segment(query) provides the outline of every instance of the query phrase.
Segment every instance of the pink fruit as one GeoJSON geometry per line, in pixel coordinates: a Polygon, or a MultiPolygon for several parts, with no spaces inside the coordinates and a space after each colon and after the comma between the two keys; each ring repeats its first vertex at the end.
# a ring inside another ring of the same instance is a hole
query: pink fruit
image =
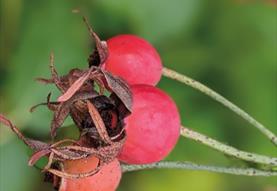
{"type": "Polygon", "coordinates": [[[145,40],[134,35],[119,35],[107,40],[109,55],[104,65],[104,68],[109,71],[113,74],[121,77],[126,80],[130,84],[143,84],[156,85],[159,81],[161,77],[162,73],[162,64],[159,55],[153,46],[145,40]]]}
{"type": "MultiPolygon", "coordinates": [[[[106,165],[96,174],[89,177],[78,179],[67,179],[63,178],[61,181],[61,185],[59,191],[115,191],[120,182],[121,176],[121,170],[120,165],[117,159],[106,165]]],[[[64,164],[64,168],[65,172],[72,173],[84,173],[92,170],[96,168],[99,161],[96,157],[92,156],[85,159],[66,161],[64,164]]]]}
{"type": "Polygon", "coordinates": [[[133,95],[133,113],[125,120],[126,124],[127,139],[119,156],[119,160],[129,164],[145,164],[160,161],[166,157],[174,147],[178,139],[180,132],[180,119],[177,107],[174,102],[169,96],[159,89],[155,87],[147,85],[133,85],[131,88],[133,95]]]}

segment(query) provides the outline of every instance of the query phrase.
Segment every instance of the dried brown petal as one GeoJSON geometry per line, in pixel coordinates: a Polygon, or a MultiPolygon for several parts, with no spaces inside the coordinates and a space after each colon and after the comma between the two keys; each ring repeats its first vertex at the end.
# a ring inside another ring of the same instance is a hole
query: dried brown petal
{"type": "Polygon", "coordinates": [[[53,84],[54,82],[54,80],[53,79],[39,78],[41,77],[35,79],[35,80],[41,83],[46,84],[53,84]]]}
{"type": "Polygon", "coordinates": [[[54,111],[58,109],[58,105],[61,103],[57,102],[50,102],[51,93],[49,93],[47,97],[47,102],[40,103],[35,105],[31,107],[29,111],[32,112],[34,112],[35,109],[40,106],[46,106],[52,111],[54,111]]]}
{"type": "Polygon", "coordinates": [[[63,95],[58,98],[59,103],[60,102],[64,102],[70,99],[80,88],[89,77],[91,73],[93,70],[93,68],[90,69],[84,73],[81,77],[74,82],[63,95]]]}
{"type": "MultiPolygon", "coordinates": [[[[60,103],[60,104],[54,112],[54,116],[52,121],[51,124],[51,136],[54,137],[55,137],[57,129],[61,126],[68,115],[70,112],[71,116],[75,116],[79,114],[78,112],[73,109],[75,107],[71,105],[75,102],[82,100],[90,99],[98,96],[97,92],[93,91],[87,92],[79,92],[74,95],[70,99],[63,103],[60,103]]],[[[74,122],[76,120],[78,120],[78,124],[82,122],[79,121],[81,120],[81,116],[79,116],[80,118],[80,120],[74,118],[74,122]]]]}
{"type": "Polygon", "coordinates": [[[33,166],[41,157],[48,155],[51,151],[50,149],[43,149],[45,150],[40,150],[34,153],[30,158],[28,162],[28,164],[29,166],[33,166]]]}
{"type": "MultiPolygon", "coordinates": [[[[101,65],[105,62],[108,57],[108,47],[106,41],[101,41],[97,34],[95,33],[89,24],[86,18],[84,16],[83,19],[89,31],[90,35],[95,41],[97,51],[96,51],[89,57],[92,59],[97,59],[97,58],[99,55],[100,63],[98,64],[95,65],[101,67],[101,65]]],[[[90,63],[94,61],[92,60],[91,60],[90,63]]]]}
{"type": "Polygon", "coordinates": [[[121,78],[117,76],[115,76],[108,72],[104,70],[101,70],[102,74],[103,73],[105,81],[106,81],[107,85],[110,90],[111,91],[118,96],[118,97],[122,102],[124,105],[128,110],[130,113],[132,110],[132,93],[128,84],[121,78]]]}
{"type": "Polygon", "coordinates": [[[69,173],[62,171],[54,169],[48,169],[47,171],[59,177],[64,178],[73,179],[77,179],[89,177],[95,175],[93,174],[97,174],[104,164],[99,160],[98,166],[94,169],[88,172],[76,174],[77,173],[69,173]]]}
{"type": "Polygon", "coordinates": [[[4,116],[5,115],[0,114],[0,123],[2,123],[10,128],[18,137],[20,139],[28,146],[32,149],[35,150],[41,150],[47,147],[49,145],[43,142],[31,139],[25,137],[15,125],[8,119],[4,116]]]}
{"type": "Polygon", "coordinates": [[[52,137],[55,137],[56,136],[56,132],[58,128],[62,125],[67,116],[68,116],[70,109],[69,107],[65,106],[65,104],[61,104],[61,106],[60,104],[58,108],[54,113],[54,117],[51,123],[51,131],[50,133],[52,137]]]}
{"type": "Polygon", "coordinates": [[[62,161],[65,160],[76,160],[80,159],[85,158],[89,155],[88,154],[83,152],[83,153],[78,152],[74,151],[71,151],[67,149],[62,149],[58,148],[56,149],[52,149],[51,151],[55,154],[55,158],[62,161]]]}
{"type": "Polygon", "coordinates": [[[104,141],[109,144],[112,144],[112,142],[109,136],[104,123],[102,118],[94,105],[89,101],[87,101],[87,105],[88,107],[89,113],[92,119],[99,134],[103,141],[104,141]]]}

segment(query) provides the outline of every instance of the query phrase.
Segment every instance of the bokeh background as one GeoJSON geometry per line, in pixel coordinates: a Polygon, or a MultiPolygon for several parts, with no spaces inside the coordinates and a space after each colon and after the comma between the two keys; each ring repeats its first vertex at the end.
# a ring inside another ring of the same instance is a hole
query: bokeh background
{"type": "MultiPolygon", "coordinates": [[[[1,0],[0,97],[0,111],[9,117],[26,135],[43,140],[49,139],[48,132],[52,114],[42,107],[32,114],[27,111],[33,105],[43,101],[50,90],[56,98],[58,94],[54,86],[47,86],[36,83],[33,79],[39,76],[49,77],[49,55],[52,50],[55,54],[55,62],[59,73],[64,74],[74,67],[87,68],[87,58],[93,47],[93,43],[89,37],[88,32],[79,14],[73,14],[71,9],[78,9],[89,18],[90,22],[103,40],[118,34],[129,33],[138,35],[146,39],[154,45],[160,54],[165,66],[176,70],[200,81],[219,92],[244,109],[276,133],[277,121],[277,12],[276,1],[210,0],[172,0],[168,1],[150,0],[104,0],[50,0],[46,1],[28,0],[1,0]]],[[[202,94],[184,85],[163,77],[158,86],[174,98],[178,105],[184,125],[244,150],[270,155],[277,156],[277,151],[256,129],[224,107],[202,94]]],[[[247,177],[201,172],[174,170],[146,170],[124,174],[118,191],[182,191],[186,190],[207,191],[221,190],[226,191],[272,191],[277,190],[277,178],[247,177]]],[[[0,132],[0,191],[51,191],[51,185],[42,182],[43,177],[37,169],[28,167],[27,161],[31,151],[6,128],[1,125],[0,132]]],[[[233,165],[244,167],[246,164],[225,156],[195,142],[181,138],[177,146],[167,159],[174,160],[186,160],[204,164],[233,165]]],[[[68,130],[62,129],[61,133],[68,134],[68,130]]]]}

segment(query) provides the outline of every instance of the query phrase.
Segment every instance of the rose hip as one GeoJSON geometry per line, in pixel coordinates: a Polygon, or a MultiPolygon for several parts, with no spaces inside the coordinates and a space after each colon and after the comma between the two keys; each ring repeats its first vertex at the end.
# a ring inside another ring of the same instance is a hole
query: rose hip
{"type": "MultiPolygon", "coordinates": [[[[115,191],[120,182],[121,176],[121,170],[120,165],[117,159],[106,165],[97,173],[89,177],[77,179],[68,179],[62,178],[61,183],[59,191],[115,191]]],[[[99,161],[96,157],[92,156],[84,159],[69,161],[64,162],[64,168],[65,172],[70,173],[84,173],[92,170],[96,168],[99,161]]]]}
{"type": "Polygon", "coordinates": [[[113,74],[121,77],[126,80],[130,84],[143,84],[156,85],[160,79],[162,74],[162,64],[159,55],[153,46],[145,40],[134,35],[119,35],[107,40],[109,55],[104,65],[104,68],[109,71],[113,74]]]}
{"type": "Polygon", "coordinates": [[[174,147],[178,139],[180,132],[180,119],[177,107],[174,102],[169,96],[159,89],[155,87],[147,85],[134,85],[130,87],[133,94],[133,111],[131,115],[125,119],[126,125],[127,138],[122,150],[118,158],[120,160],[129,164],[145,164],[160,161],[166,157],[174,147]]]}

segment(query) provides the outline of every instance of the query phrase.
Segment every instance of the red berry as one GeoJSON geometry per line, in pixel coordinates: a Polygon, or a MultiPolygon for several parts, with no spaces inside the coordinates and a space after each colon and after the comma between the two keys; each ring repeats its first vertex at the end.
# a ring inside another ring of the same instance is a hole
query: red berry
{"type": "Polygon", "coordinates": [[[125,119],[126,124],[125,129],[126,127],[127,138],[122,150],[118,158],[120,160],[129,164],[145,164],[160,161],[166,157],[174,147],[178,139],[180,132],[180,119],[177,107],[174,102],[169,96],[159,89],[155,87],[147,85],[134,85],[130,87],[133,94],[133,110],[131,115],[125,119]]]}
{"type": "Polygon", "coordinates": [[[145,40],[136,36],[132,35],[119,35],[107,40],[109,55],[104,65],[104,68],[109,71],[113,74],[121,77],[126,80],[130,84],[143,84],[156,85],[161,78],[162,70],[162,64],[159,55],[153,46],[145,40]]]}
{"type": "MultiPolygon", "coordinates": [[[[117,187],[119,184],[121,177],[121,170],[120,165],[117,159],[114,160],[114,161],[106,165],[96,174],[86,178],[76,179],[67,179],[63,178],[61,182],[61,185],[59,191],[115,191],[117,187]]],[[[72,173],[82,173],[90,171],[96,168],[99,161],[100,160],[93,156],[90,156],[89,158],[71,161],[65,161],[64,166],[65,172],[72,173]]]]}

